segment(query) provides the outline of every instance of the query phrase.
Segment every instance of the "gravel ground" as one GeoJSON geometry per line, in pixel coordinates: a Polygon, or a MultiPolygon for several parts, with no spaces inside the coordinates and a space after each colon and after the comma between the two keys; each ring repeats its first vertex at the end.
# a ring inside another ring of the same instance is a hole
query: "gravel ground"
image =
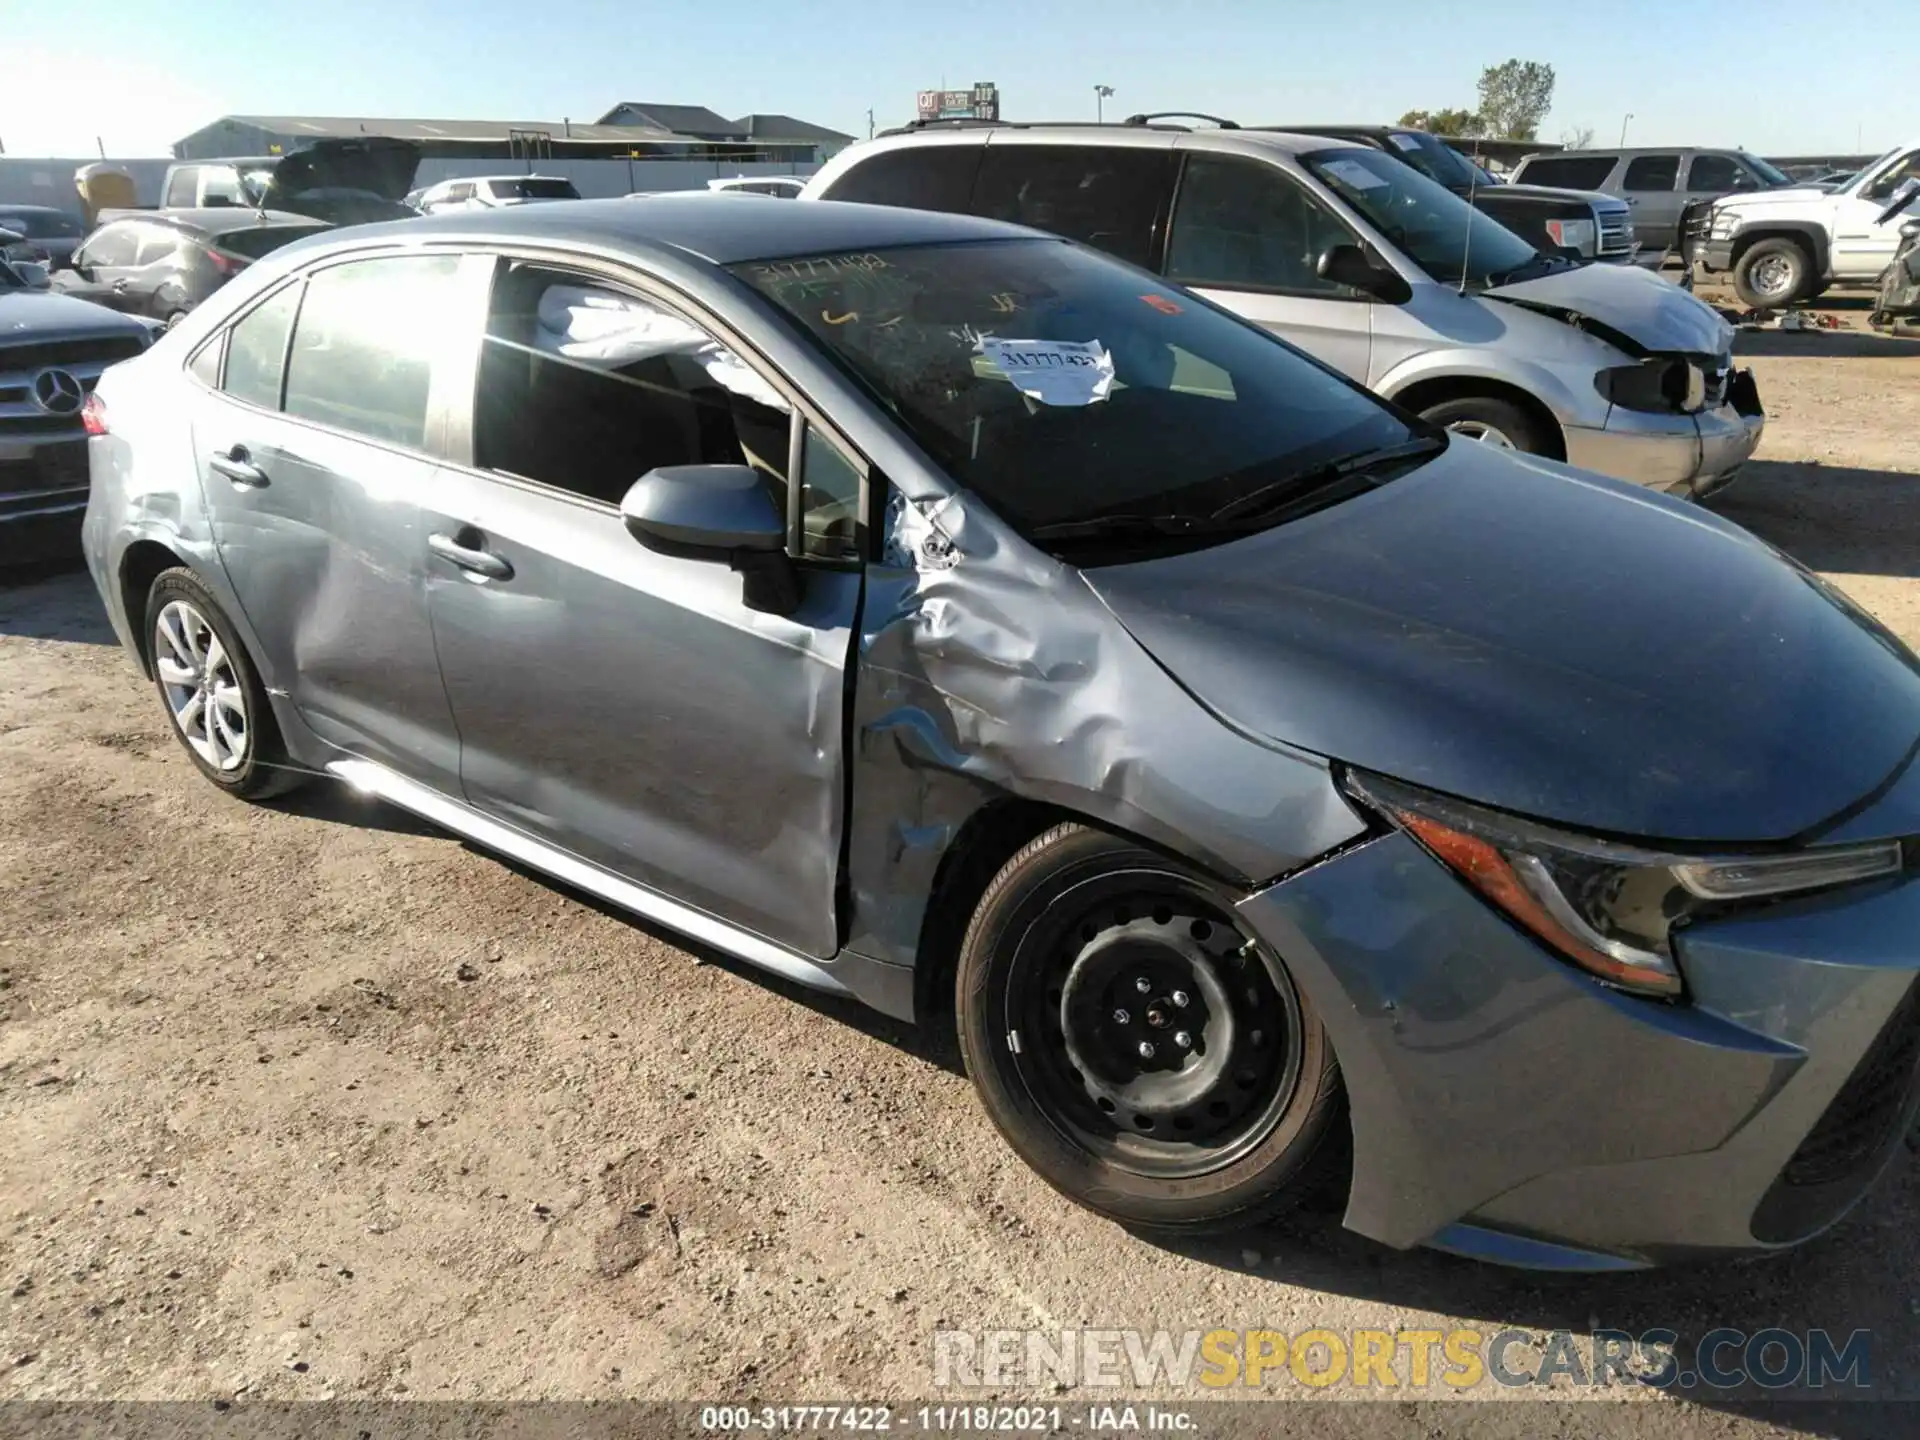
{"type": "MultiPolygon", "coordinates": [[[[1173,1250],[1134,1238],[1057,1198],[1010,1156],[976,1105],[949,1044],[686,948],[335,786],[258,809],[226,800],[197,778],[169,735],[155,697],[113,643],[85,574],[68,571],[0,589],[0,1274],[0,1398],[898,1398],[932,1395],[930,1332],[947,1327],[1389,1328],[1667,1328],[1693,1338],[1716,1326],[1872,1329],[1875,1390],[1920,1395],[1909,1356],[1920,1337],[1920,1169],[1899,1173],[1833,1237],[1779,1261],[1638,1276],[1558,1280],[1383,1250],[1314,1215],[1230,1243],[1173,1250]]],[[[1743,335],[1772,416],[1761,461],[1715,506],[1830,575],[1907,639],[1920,645],[1920,351],[1860,335],[1743,335]]],[[[1847,1428],[1791,1406],[1758,1415],[1718,1400],[1607,1406],[1614,1432],[1757,1435],[1847,1428]]]]}

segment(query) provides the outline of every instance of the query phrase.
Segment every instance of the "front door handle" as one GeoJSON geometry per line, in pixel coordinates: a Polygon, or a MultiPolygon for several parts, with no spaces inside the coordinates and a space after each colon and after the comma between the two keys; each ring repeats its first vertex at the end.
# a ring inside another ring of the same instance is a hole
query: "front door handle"
{"type": "Polygon", "coordinates": [[[510,562],[484,548],[484,538],[471,529],[462,529],[459,538],[439,533],[429,534],[427,544],[434,553],[459,568],[487,579],[504,581],[511,578],[514,572],[510,562]]]}
{"type": "Polygon", "coordinates": [[[223,476],[237,488],[242,490],[264,488],[271,482],[265,472],[251,462],[248,452],[243,446],[235,446],[227,452],[214,451],[209,457],[209,466],[214,472],[223,476]]]}

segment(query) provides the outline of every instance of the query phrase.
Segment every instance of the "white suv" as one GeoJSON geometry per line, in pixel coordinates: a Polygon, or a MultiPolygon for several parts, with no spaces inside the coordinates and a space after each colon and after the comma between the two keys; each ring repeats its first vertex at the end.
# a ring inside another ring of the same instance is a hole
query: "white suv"
{"type": "Polygon", "coordinates": [[[1816,296],[1833,284],[1873,285],[1893,260],[1907,215],[1879,220],[1894,192],[1904,180],[1920,175],[1920,139],[1894,149],[1833,190],[1817,185],[1730,196],[1713,204],[1700,257],[1706,271],[1732,271],[1735,287],[1744,303],[1756,309],[1774,309],[1816,296]]]}
{"type": "Polygon", "coordinates": [[[545,201],[580,199],[579,192],[570,180],[559,176],[523,175],[473,176],[442,181],[421,191],[415,206],[422,212],[430,214],[450,210],[491,208],[545,201]]]}
{"type": "Polygon", "coordinates": [[[801,196],[972,213],[1034,226],[1101,248],[1186,286],[1440,425],[1490,444],[1527,451],[1666,491],[1698,497],[1725,483],[1756,448],[1765,421],[1751,376],[1731,366],[1732,328],[1709,307],[1658,276],[1630,266],[1579,264],[1541,252],[1384,150],[1323,137],[1224,126],[1197,130],[1155,123],[1034,126],[929,122],[850,148],[825,165],[801,196]]]}

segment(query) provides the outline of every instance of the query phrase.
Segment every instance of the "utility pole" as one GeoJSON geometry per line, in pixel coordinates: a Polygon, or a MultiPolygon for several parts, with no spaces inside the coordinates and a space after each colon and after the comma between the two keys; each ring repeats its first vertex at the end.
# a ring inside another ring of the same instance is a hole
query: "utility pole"
{"type": "Polygon", "coordinates": [[[1097,84],[1093,87],[1096,95],[1096,120],[1103,123],[1103,111],[1104,99],[1111,97],[1115,94],[1115,88],[1109,85],[1097,84]]]}
{"type": "Polygon", "coordinates": [[[873,109],[869,108],[866,113],[868,121],[869,131],[869,139],[873,139],[875,132],[875,113],[873,109]]]}
{"type": "Polygon", "coordinates": [[[1625,146],[1628,124],[1634,117],[1633,112],[1628,112],[1623,119],[1619,144],[1623,149],[1625,146]]]}

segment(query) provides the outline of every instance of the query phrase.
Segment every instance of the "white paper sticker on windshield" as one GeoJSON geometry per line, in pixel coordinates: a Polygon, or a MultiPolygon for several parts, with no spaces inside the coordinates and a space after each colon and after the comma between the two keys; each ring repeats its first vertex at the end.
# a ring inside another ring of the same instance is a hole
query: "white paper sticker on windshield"
{"type": "Polygon", "coordinates": [[[1384,186],[1389,183],[1360,162],[1346,159],[1336,159],[1325,163],[1325,170],[1339,179],[1359,189],[1366,190],[1384,186]]]}
{"type": "Polygon", "coordinates": [[[1052,406],[1086,406],[1107,398],[1115,375],[1112,357],[1100,341],[1080,342],[1021,339],[1006,340],[984,337],[977,344],[992,367],[1031,399],[1052,406]]]}
{"type": "Polygon", "coordinates": [[[1403,151],[1411,152],[1419,149],[1419,141],[1417,137],[1408,134],[1392,133],[1388,138],[1395,147],[1403,151]]]}

